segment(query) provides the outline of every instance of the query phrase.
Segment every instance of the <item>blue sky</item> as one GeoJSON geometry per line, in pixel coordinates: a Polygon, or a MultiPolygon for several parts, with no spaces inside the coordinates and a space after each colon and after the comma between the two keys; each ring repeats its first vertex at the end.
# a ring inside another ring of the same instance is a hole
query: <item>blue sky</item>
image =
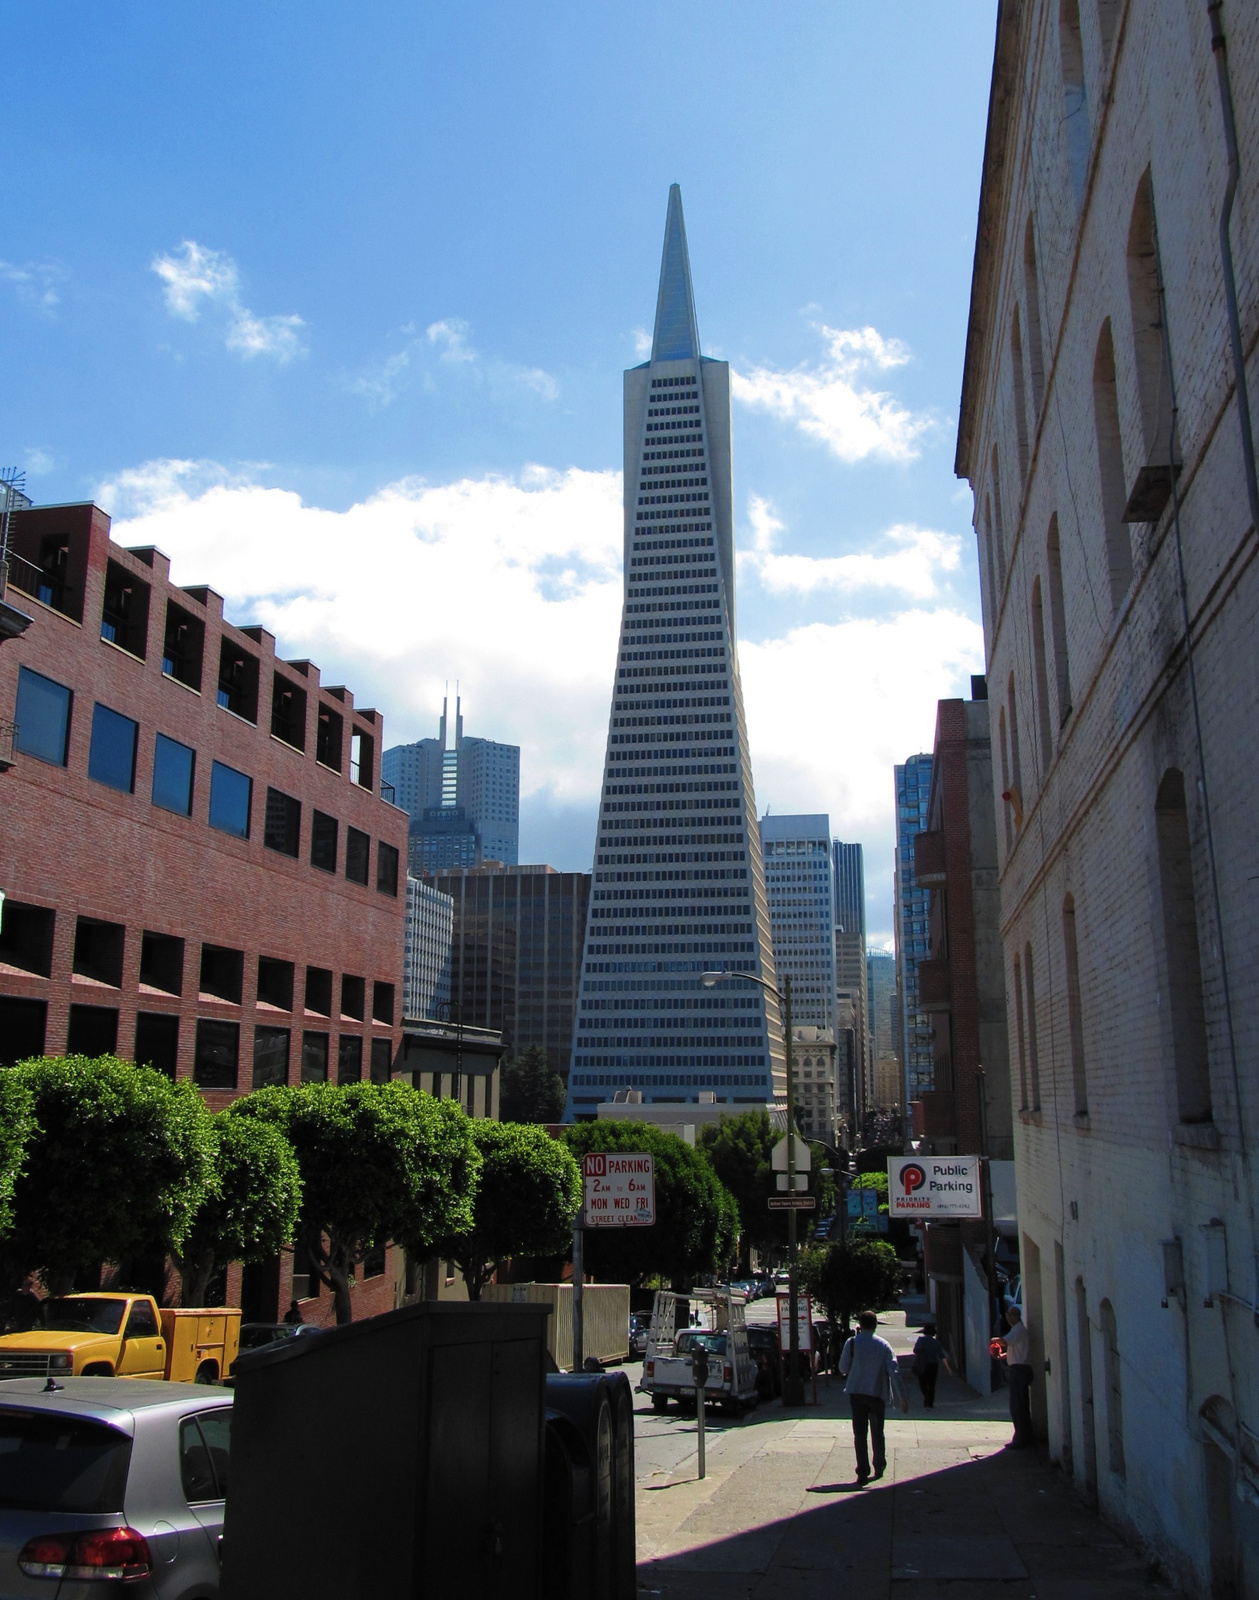
{"type": "Polygon", "coordinates": [[[891,762],[931,743],[935,698],[960,692],[983,661],[969,503],[951,473],[995,8],[992,0],[861,8],[838,4],[438,5],[293,3],[26,7],[3,4],[11,65],[0,110],[0,314],[4,330],[0,458],[24,465],[36,500],[101,498],[125,542],[156,542],[171,554],[178,582],[211,582],[237,622],[257,621],[385,712],[391,740],[433,732],[445,678],[462,680],[468,731],[523,744],[522,851],[564,867],[589,867],[619,607],[620,379],[651,323],[668,184],[682,184],[703,347],[734,366],[741,657],[760,806],[830,812],[835,832],[866,843],[871,938],[890,936],[891,762]]]}

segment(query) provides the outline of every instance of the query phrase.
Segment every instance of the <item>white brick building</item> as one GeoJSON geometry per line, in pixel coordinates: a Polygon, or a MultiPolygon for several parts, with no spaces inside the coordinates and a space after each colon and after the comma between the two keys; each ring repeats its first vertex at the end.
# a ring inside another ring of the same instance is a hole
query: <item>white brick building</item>
{"type": "MultiPolygon", "coordinates": [[[[1000,0],[956,468],[974,487],[992,713],[1023,1270],[1036,1373],[1034,1398],[1053,1453],[1110,1518],[1138,1534],[1193,1593],[1259,1596],[1259,1357],[1256,1208],[1259,1161],[1259,797],[1258,494],[1244,458],[1220,229],[1229,175],[1222,95],[1205,0],[1000,0]]],[[[1230,0],[1218,9],[1235,97],[1240,180],[1229,229],[1250,395],[1259,391],[1259,9],[1230,0]]]]}

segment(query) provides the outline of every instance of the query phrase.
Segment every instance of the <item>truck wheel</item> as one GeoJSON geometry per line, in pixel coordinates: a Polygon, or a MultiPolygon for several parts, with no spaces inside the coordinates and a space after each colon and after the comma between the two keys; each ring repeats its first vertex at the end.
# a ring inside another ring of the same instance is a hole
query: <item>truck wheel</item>
{"type": "Polygon", "coordinates": [[[113,1377],[112,1367],[107,1363],[93,1363],[84,1368],[83,1376],[98,1377],[113,1377]]]}
{"type": "Polygon", "coordinates": [[[216,1363],[212,1361],[204,1361],[198,1368],[194,1379],[195,1383],[207,1385],[214,1384],[218,1381],[218,1368],[216,1363]]]}
{"type": "Polygon", "coordinates": [[[654,1412],[658,1414],[663,1414],[667,1412],[668,1408],[668,1399],[664,1396],[652,1396],[652,1407],[654,1412]]]}

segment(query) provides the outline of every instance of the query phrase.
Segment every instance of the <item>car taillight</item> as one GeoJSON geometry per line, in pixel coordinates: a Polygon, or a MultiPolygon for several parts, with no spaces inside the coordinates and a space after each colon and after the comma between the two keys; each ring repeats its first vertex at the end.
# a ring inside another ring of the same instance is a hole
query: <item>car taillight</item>
{"type": "Polygon", "coordinates": [[[723,1381],[727,1384],[733,1383],[733,1368],[729,1365],[725,1365],[723,1369],[723,1381]]]}
{"type": "Polygon", "coordinates": [[[28,1576],[84,1581],[112,1581],[136,1579],[151,1576],[152,1564],[147,1544],[142,1535],[127,1527],[85,1531],[72,1535],[44,1535],[29,1540],[19,1555],[19,1567],[28,1576]]]}
{"type": "Polygon", "coordinates": [[[645,1365],[645,1373],[646,1377],[650,1378],[654,1376],[654,1368],[655,1364],[654,1360],[648,1360],[645,1365]]]}

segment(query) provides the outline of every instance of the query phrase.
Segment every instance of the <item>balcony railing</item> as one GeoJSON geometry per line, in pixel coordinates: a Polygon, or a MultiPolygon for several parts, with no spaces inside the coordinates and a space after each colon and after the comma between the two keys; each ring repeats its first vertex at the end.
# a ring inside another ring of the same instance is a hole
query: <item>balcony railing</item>
{"type": "Polygon", "coordinates": [[[73,615],[72,586],[53,574],[49,573],[10,550],[8,557],[8,584],[65,615],[73,615]]]}
{"type": "Polygon", "coordinates": [[[0,773],[8,771],[15,763],[17,724],[12,721],[0,719],[0,773]]]}

